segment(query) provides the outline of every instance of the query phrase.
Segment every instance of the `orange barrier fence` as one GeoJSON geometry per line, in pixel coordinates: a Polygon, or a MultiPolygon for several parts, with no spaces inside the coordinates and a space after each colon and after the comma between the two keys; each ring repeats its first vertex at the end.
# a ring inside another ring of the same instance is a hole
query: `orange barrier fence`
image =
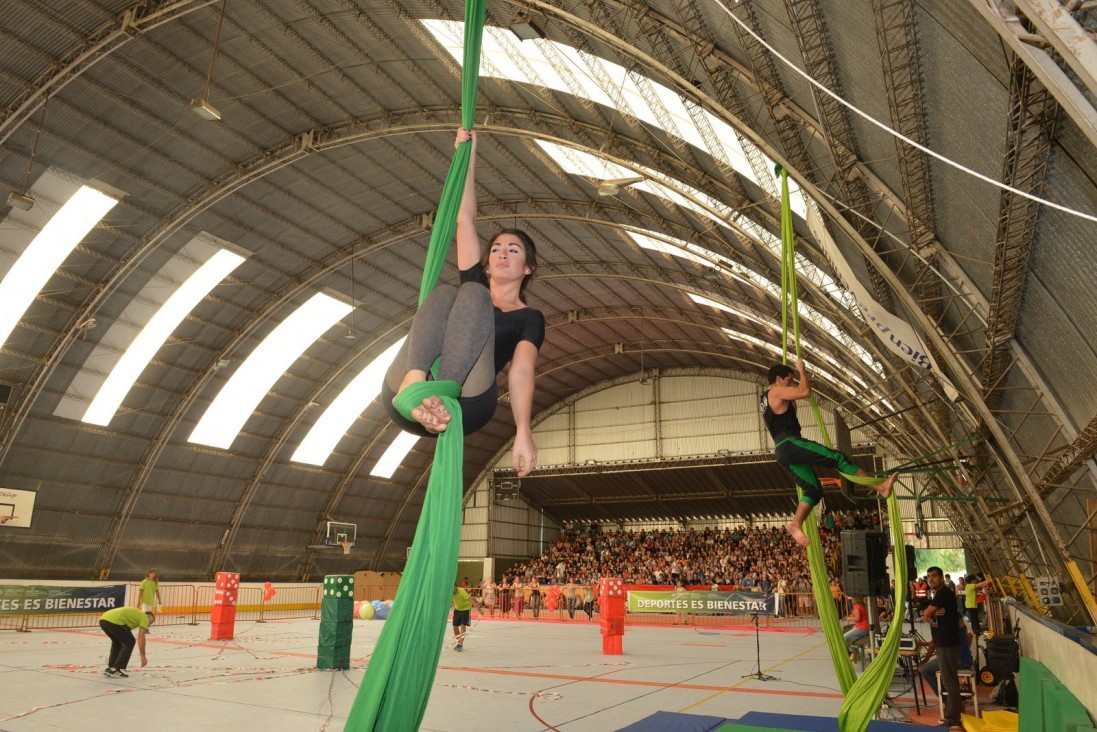
{"type": "MultiPolygon", "coordinates": [[[[241,586],[238,597],[236,620],[263,622],[270,620],[296,618],[318,618],[323,587],[316,585],[273,585],[276,594],[269,600],[264,600],[265,589],[261,587],[241,586]]],[[[175,584],[161,583],[159,588],[160,604],[156,621],[158,625],[193,625],[208,622],[215,590],[212,584],[175,584]]],[[[35,629],[59,629],[97,626],[101,612],[0,615],[0,630],[29,631],[35,629]]],[[[137,605],[137,584],[129,584],[126,604],[137,605]]]]}

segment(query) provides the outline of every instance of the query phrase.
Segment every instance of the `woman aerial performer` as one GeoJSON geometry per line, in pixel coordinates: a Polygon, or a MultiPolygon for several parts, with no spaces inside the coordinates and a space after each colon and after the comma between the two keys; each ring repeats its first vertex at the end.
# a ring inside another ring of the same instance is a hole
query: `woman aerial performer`
{"type": "Polygon", "coordinates": [[[474,176],[477,133],[461,128],[457,133],[455,145],[470,141],[473,146],[457,221],[456,237],[460,287],[439,284],[420,305],[407,338],[389,369],[382,390],[382,400],[392,420],[405,431],[431,437],[445,430],[452,417],[437,395],[428,396],[410,410],[413,421],[402,416],[392,402],[405,386],[430,379],[430,367],[440,355],[437,379],[459,382],[464,434],[470,434],[487,424],[495,413],[498,397],[497,375],[509,362],[508,387],[516,432],[513,449],[513,465],[519,476],[526,476],[536,463],[537,451],[532,437],[531,420],[536,360],[546,329],[542,312],[528,307],[523,294],[536,268],[536,247],[527,233],[517,229],[503,229],[491,239],[487,259],[482,263],[479,237],[476,231],[477,206],[474,176]]]}

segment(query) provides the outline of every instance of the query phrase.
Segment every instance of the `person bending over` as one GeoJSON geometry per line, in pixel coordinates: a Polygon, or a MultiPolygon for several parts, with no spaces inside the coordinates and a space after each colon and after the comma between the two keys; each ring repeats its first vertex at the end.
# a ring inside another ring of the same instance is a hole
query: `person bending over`
{"type": "MultiPolygon", "coordinates": [[[[822,466],[834,468],[843,473],[864,476],[869,475],[844,454],[801,436],[801,427],[796,412],[795,400],[810,397],[811,387],[803,360],[797,360],[796,369],[784,364],[777,364],[769,369],[767,390],[761,394],[760,404],[764,421],[774,441],[776,458],[779,465],[788,472],[804,491],[792,521],[785,527],[798,544],[806,545],[808,540],[802,529],[803,522],[822,498],[823,490],[813,467],[822,466]]],[[[882,497],[888,498],[897,474],[893,474],[873,487],[882,497]]]]}
{"type": "Polygon", "coordinates": [[[147,666],[146,645],[146,633],[156,619],[152,612],[145,612],[138,608],[125,606],[106,611],[100,618],[99,626],[112,642],[107,666],[102,673],[107,676],[124,678],[128,677],[127,668],[134,646],[138,646],[141,667],[147,666]],[[133,629],[139,630],[135,640],[133,629]]]}
{"type": "Polygon", "coordinates": [[[466,435],[483,427],[494,415],[498,398],[497,375],[508,365],[509,394],[516,431],[513,449],[513,466],[520,477],[528,474],[536,464],[537,451],[532,437],[531,422],[537,354],[544,340],[545,322],[541,312],[527,306],[524,292],[536,269],[536,246],[528,234],[518,229],[503,229],[491,239],[486,261],[481,262],[480,240],[476,231],[475,153],[476,133],[462,128],[457,131],[456,144],[472,143],[472,153],[457,219],[456,238],[460,288],[439,284],[419,307],[408,336],[387,373],[382,391],[382,401],[394,422],[408,433],[434,437],[446,429],[452,417],[438,396],[429,396],[411,409],[411,421],[402,415],[392,402],[400,391],[411,384],[427,381],[432,363],[440,356],[437,379],[459,383],[463,427],[466,435]]]}

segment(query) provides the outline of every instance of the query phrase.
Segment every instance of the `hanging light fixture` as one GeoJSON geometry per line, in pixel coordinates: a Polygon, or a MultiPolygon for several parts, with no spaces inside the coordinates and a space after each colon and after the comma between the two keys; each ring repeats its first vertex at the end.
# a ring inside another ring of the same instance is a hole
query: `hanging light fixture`
{"type": "Polygon", "coordinates": [[[527,12],[522,12],[514,18],[510,25],[512,32],[521,40],[533,40],[546,38],[546,35],[541,25],[527,12]]]}
{"type": "Polygon", "coordinates": [[[43,101],[42,111],[28,163],[23,186],[21,191],[10,191],[7,198],[7,205],[27,212],[34,206],[35,200],[29,194],[30,179],[42,131],[50,98],[48,94],[43,101]]]}
{"type": "Polygon", "coordinates": [[[221,114],[208,100],[215,60],[217,55],[221,30],[227,4],[227,0],[223,1],[212,51],[210,64],[207,76],[204,92],[201,98],[193,98],[190,103],[192,110],[201,118],[210,121],[217,121],[221,120],[221,114]]]}
{"type": "Polygon", "coordinates": [[[357,336],[354,327],[354,312],[357,307],[356,294],[355,262],[356,258],[356,248],[357,240],[352,244],[351,257],[351,304],[352,308],[349,314],[348,325],[348,329],[343,338],[347,340],[356,340],[357,336]]]}

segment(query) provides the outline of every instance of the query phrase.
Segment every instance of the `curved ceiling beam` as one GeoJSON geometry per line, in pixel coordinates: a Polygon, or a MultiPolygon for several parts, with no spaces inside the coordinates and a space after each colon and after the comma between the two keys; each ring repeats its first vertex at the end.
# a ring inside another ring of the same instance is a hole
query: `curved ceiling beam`
{"type": "MultiPolygon", "coordinates": [[[[331,370],[325,382],[319,386],[308,399],[302,400],[302,405],[283,425],[272,439],[270,448],[259,459],[258,464],[236,505],[225,535],[211,557],[210,572],[215,571],[217,567],[224,566],[236,536],[242,524],[248,506],[261,485],[263,478],[274,464],[280,451],[309,408],[310,403],[321,398],[321,394],[353,363],[357,362],[359,355],[377,343],[377,338],[366,347],[359,349],[340,366],[331,370]]],[[[335,513],[340,499],[347,489],[352,472],[348,472],[333,488],[326,505],[326,513],[335,513]]],[[[376,561],[380,562],[388,542],[392,537],[394,526],[399,520],[410,499],[406,497],[391,519],[376,561]]],[[[356,471],[364,461],[366,455],[380,436],[377,432],[358,453],[353,462],[356,471]]],[[[697,352],[693,342],[693,348],[647,349],[650,354],[667,350],[671,352],[697,352]]],[[[420,472],[414,484],[422,485],[429,470],[429,463],[420,472]]],[[[571,365],[588,359],[569,358],[566,365],[571,365]]],[[[555,275],[572,279],[582,275],[572,273],[555,275]]],[[[166,440],[175,429],[165,429],[162,434],[166,440]]],[[[659,284],[657,280],[641,278],[645,283],[659,284]]],[[[130,489],[138,494],[143,488],[142,484],[130,489]]],[[[831,387],[827,383],[821,391],[825,396],[831,387]]],[[[716,351],[702,349],[701,353],[712,354],[716,351]]],[[[662,273],[663,269],[640,267],[662,273]]],[[[719,328],[698,323],[697,327],[719,328]]],[[[673,287],[679,287],[676,283],[662,282],[673,287]]],[[[302,573],[308,568],[306,559],[302,573]]],[[[552,370],[566,366],[555,365],[552,370]]],[[[115,541],[116,546],[120,538],[119,533],[115,541]]],[[[611,354],[601,354],[597,357],[604,357],[611,354]]],[[[847,371],[852,367],[847,365],[847,371]]],[[[391,329],[384,334],[391,333],[391,329]]]]}
{"type": "MultiPolygon", "coordinates": [[[[154,251],[202,211],[270,173],[292,164],[310,153],[393,135],[414,134],[452,129],[452,116],[460,110],[452,105],[382,113],[348,123],[308,131],[283,141],[214,180],[204,189],[179,204],[171,214],[160,218],[162,225],[135,245],[133,253],[122,260],[106,282],[94,292],[87,304],[75,313],[63,330],[64,335],[44,359],[14,409],[5,440],[0,447],[1,465],[38,397],[66,354],[81,334],[77,325],[95,316],[106,301],[133,271],[154,251]]],[[[552,126],[552,135],[576,135],[576,129],[588,127],[560,115],[535,114],[526,109],[495,108],[492,116],[552,126]]],[[[680,161],[656,149],[643,146],[640,142],[618,138],[634,153],[642,152],[659,163],[661,170],[681,169],[680,161]]],[[[545,139],[547,135],[520,129],[503,128],[488,126],[501,133],[545,139]]],[[[576,145],[572,138],[549,137],[562,144],[576,145]]],[[[680,178],[688,180],[690,171],[682,168],[680,178]]],[[[730,200],[737,196],[731,188],[724,191],[730,200]]],[[[620,164],[629,164],[628,159],[619,159],[620,164]]],[[[305,279],[315,280],[306,273],[305,279]]],[[[757,208],[753,214],[762,215],[757,208]]]]}
{"type": "MultiPolygon", "coordinates": [[[[248,185],[314,152],[388,136],[452,130],[453,120],[459,113],[459,107],[446,105],[432,108],[419,107],[395,112],[385,112],[345,124],[308,131],[284,140],[246,162],[239,164],[181,203],[168,215],[158,217],[162,225],[136,244],[131,254],[120,261],[105,283],[95,290],[86,305],[77,310],[63,329],[63,337],[44,359],[14,408],[0,453],[1,465],[38,397],[66,354],[83,332],[77,326],[96,316],[102,306],[147,257],[159,248],[165,241],[206,209],[248,185]]],[[[560,115],[536,115],[538,120],[555,122],[560,129],[583,127],[560,115]]],[[[529,118],[530,111],[499,108],[499,115],[513,114],[516,118],[529,118]]],[[[659,150],[647,149],[654,159],[665,157],[659,150]]],[[[418,222],[409,221],[407,225],[421,232],[418,222]]],[[[571,144],[569,140],[559,138],[559,142],[571,144]]],[[[667,158],[668,168],[674,160],[667,158]]]]}
{"type": "MultiPolygon", "coordinates": [[[[79,319],[94,312],[121,283],[129,272],[165,239],[206,208],[252,182],[313,152],[384,136],[450,129],[451,121],[421,121],[426,116],[447,116],[454,108],[447,107],[434,110],[414,109],[400,114],[386,113],[335,128],[313,131],[294,137],[215,181],[203,191],[181,204],[161,228],[151,234],[119,268],[105,287],[101,289],[79,319]],[[402,115],[407,124],[399,127],[391,126],[402,115]]],[[[188,397],[184,399],[164,430],[154,442],[141,471],[129,490],[119,520],[109,533],[99,564],[101,570],[108,571],[122,531],[143,485],[175,426],[211,375],[212,370],[202,378],[188,397]]],[[[50,355],[35,381],[37,389],[23,401],[13,423],[13,438],[45,382],[73,342],[76,330],[70,329],[58,348],[50,355]]],[[[255,322],[260,323],[292,295],[323,277],[331,268],[318,266],[298,280],[298,286],[274,300],[266,314],[255,322]]],[[[575,122],[562,117],[553,120],[551,115],[531,115],[525,110],[496,110],[501,114],[510,114],[516,118],[529,118],[541,123],[552,121],[561,128],[574,129],[575,122]]],[[[227,352],[237,348],[247,333],[234,339],[227,352]]],[[[534,135],[521,130],[499,130],[505,133],[534,135]]],[[[396,240],[418,233],[418,229],[408,232],[406,229],[396,240]]],[[[667,160],[665,168],[674,168],[675,160],[667,160]]],[[[650,150],[651,157],[660,158],[660,151],[650,150]]],[[[564,144],[575,144],[565,138],[560,138],[564,144]]],[[[336,260],[346,262],[345,256],[336,260]]],[[[728,189],[729,198],[735,195],[728,189]]]]}

